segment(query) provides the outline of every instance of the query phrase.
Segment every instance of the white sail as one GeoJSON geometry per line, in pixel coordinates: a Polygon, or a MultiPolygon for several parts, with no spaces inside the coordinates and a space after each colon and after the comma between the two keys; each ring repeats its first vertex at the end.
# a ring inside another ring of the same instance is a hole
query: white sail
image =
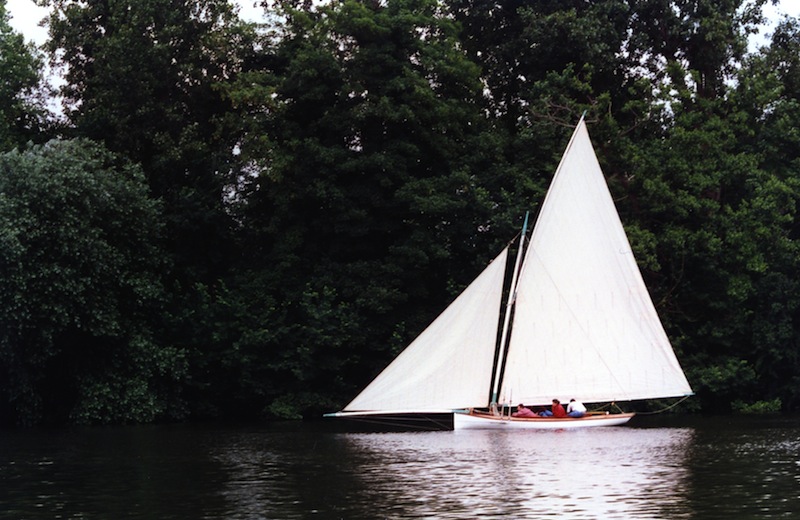
{"type": "Polygon", "coordinates": [[[423,411],[487,406],[497,334],[504,274],[508,251],[507,247],[458,298],[346,407],[343,411],[423,411]]]}
{"type": "Polygon", "coordinates": [[[572,397],[589,402],[639,399],[691,395],[691,390],[671,347],[643,281],[590,141],[585,123],[580,120],[555,175],[535,226],[518,285],[515,314],[501,393],[512,396],[514,401],[535,404],[549,403],[552,398],[567,399],[572,397]]]}

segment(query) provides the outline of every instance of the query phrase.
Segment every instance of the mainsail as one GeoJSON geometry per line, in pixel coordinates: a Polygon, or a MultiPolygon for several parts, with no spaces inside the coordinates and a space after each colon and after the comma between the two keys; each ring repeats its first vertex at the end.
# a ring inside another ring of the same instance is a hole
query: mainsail
{"type": "Polygon", "coordinates": [[[549,403],[553,397],[564,398],[574,397],[587,402],[640,399],[691,395],[691,389],[675,356],[642,278],[589,138],[585,123],[580,120],[555,175],[536,222],[517,289],[515,314],[501,393],[516,402],[549,403]]]}
{"type": "Polygon", "coordinates": [[[508,251],[506,247],[455,301],[346,407],[343,411],[390,411],[403,412],[482,407],[487,406],[498,329],[500,306],[508,251]]]}

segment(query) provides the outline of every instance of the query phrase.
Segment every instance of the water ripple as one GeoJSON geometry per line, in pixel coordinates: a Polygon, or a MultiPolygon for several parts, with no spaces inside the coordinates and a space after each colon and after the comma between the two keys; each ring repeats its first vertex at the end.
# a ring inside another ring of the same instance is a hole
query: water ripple
{"type": "Polygon", "coordinates": [[[778,418],[697,418],[665,426],[653,422],[649,425],[572,431],[510,432],[477,431],[410,433],[337,433],[301,424],[243,428],[177,426],[95,429],[29,433],[0,432],[0,520],[68,518],[278,520],[309,519],[470,519],[479,518],[548,519],[667,519],[789,518],[800,509],[800,421],[778,418]]]}

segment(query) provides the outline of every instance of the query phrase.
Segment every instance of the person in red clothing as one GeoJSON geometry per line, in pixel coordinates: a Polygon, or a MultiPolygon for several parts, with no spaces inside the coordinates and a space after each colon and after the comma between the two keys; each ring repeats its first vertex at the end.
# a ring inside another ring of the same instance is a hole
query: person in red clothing
{"type": "Polygon", "coordinates": [[[563,407],[558,399],[552,399],[552,411],[547,410],[539,414],[543,417],[549,417],[560,418],[567,417],[567,414],[563,407]]]}
{"type": "Polygon", "coordinates": [[[552,404],[552,409],[553,417],[560,418],[567,417],[567,414],[565,410],[558,399],[553,399],[552,404]]]}
{"type": "Polygon", "coordinates": [[[516,412],[512,413],[512,417],[519,417],[523,418],[528,417],[537,417],[538,415],[527,407],[526,408],[523,404],[519,404],[516,412]]]}

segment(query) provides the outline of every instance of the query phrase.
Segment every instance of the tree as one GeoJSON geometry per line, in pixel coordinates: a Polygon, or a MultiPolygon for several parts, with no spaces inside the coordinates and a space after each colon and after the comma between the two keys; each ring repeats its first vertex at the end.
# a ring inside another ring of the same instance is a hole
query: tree
{"type": "Polygon", "coordinates": [[[757,398],[764,400],[778,398],[786,409],[796,409],[800,398],[798,383],[800,379],[800,292],[797,279],[800,230],[796,212],[800,204],[800,137],[796,131],[800,118],[800,27],[797,19],[786,18],[775,28],[770,45],[747,59],[730,100],[748,116],[746,130],[741,132],[741,147],[759,158],[759,166],[765,173],[759,183],[759,188],[782,194],[771,203],[760,198],[754,199],[751,205],[760,212],[759,223],[770,230],[758,250],[758,257],[763,258],[766,268],[754,291],[753,299],[749,304],[754,316],[753,326],[750,332],[752,346],[748,356],[758,374],[757,398]]]}
{"type": "MultiPolygon", "coordinates": [[[[300,397],[306,388],[336,390],[347,395],[383,366],[411,335],[418,332],[471,275],[462,266],[490,260],[487,234],[478,232],[489,224],[491,204],[475,164],[493,153],[481,138],[488,127],[480,106],[481,87],[477,68],[460,49],[456,27],[433,0],[393,0],[386,3],[347,1],[298,10],[284,5],[280,38],[262,76],[274,88],[261,134],[268,136],[269,147],[242,150],[252,158],[260,153],[262,170],[253,179],[244,219],[252,256],[246,280],[259,289],[251,297],[253,311],[266,330],[243,337],[239,346],[257,354],[264,377],[276,391],[300,397]]],[[[320,406],[321,396],[307,397],[307,405],[320,406]]],[[[273,401],[273,411],[292,399],[273,401]]]]}
{"type": "Polygon", "coordinates": [[[23,146],[29,141],[38,141],[43,137],[46,117],[46,112],[42,98],[42,77],[43,63],[42,58],[32,44],[26,44],[22,35],[13,31],[9,24],[9,17],[6,10],[5,0],[0,0],[0,77],[4,79],[0,83],[0,152],[23,146]]]}
{"type": "Polygon", "coordinates": [[[254,29],[238,20],[235,10],[227,0],[157,0],[113,2],[101,1],[46,0],[53,9],[50,19],[50,41],[46,44],[51,56],[66,67],[63,92],[67,114],[76,134],[104,143],[110,149],[141,165],[152,194],[163,201],[166,245],[170,260],[168,320],[159,332],[160,343],[184,346],[193,371],[192,392],[211,385],[205,367],[222,346],[223,336],[215,327],[225,328],[226,319],[214,320],[226,314],[225,281],[238,254],[234,237],[238,227],[228,201],[233,200],[240,166],[235,151],[241,135],[231,128],[234,103],[228,84],[236,81],[244,62],[252,57],[254,29]]]}
{"type": "Polygon", "coordinates": [[[74,422],[119,422],[146,421],[180,414],[179,383],[185,372],[183,355],[179,350],[157,344],[153,334],[159,328],[165,300],[161,276],[167,264],[162,246],[161,206],[150,198],[141,170],[96,144],[84,140],[52,141],[23,152],[14,151],[0,155],[0,369],[0,423],[74,422]]]}
{"type": "Polygon", "coordinates": [[[247,48],[249,31],[239,21],[234,10],[227,0],[154,0],[125,2],[48,0],[44,4],[51,6],[50,37],[46,47],[53,59],[65,66],[65,84],[62,89],[66,113],[77,135],[102,142],[111,150],[141,164],[153,193],[165,202],[167,224],[176,263],[176,278],[188,287],[196,282],[211,283],[227,271],[231,248],[230,235],[232,223],[224,208],[225,188],[234,169],[232,164],[235,136],[220,131],[220,122],[231,107],[221,87],[238,73],[241,58],[240,51],[247,48]]]}
{"type": "Polygon", "coordinates": [[[636,0],[631,3],[635,14],[632,25],[632,39],[638,49],[634,57],[641,63],[659,80],[668,79],[672,87],[685,93],[687,88],[699,98],[708,99],[723,97],[727,89],[726,81],[735,77],[737,66],[746,53],[748,36],[756,31],[763,20],[761,9],[766,0],[747,2],[740,0],[636,0]]]}

